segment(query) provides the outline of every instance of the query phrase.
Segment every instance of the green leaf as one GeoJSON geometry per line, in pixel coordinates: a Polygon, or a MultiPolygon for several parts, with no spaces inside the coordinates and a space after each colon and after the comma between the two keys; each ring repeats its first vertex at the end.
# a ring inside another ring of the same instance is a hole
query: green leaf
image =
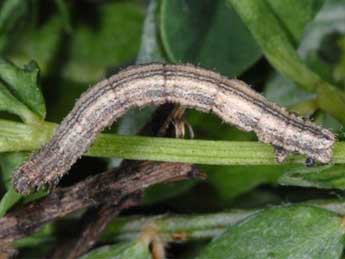
{"type": "Polygon", "coordinates": [[[141,64],[153,62],[166,62],[165,54],[160,41],[159,34],[158,36],[159,31],[157,18],[158,0],[150,0],[149,4],[147,8],[143,29],[141,37],[141,43],[136,62],[137,64],[141,64]]]}
{"type": "Polygon", "coordinates": [[[343,36],[337,42],[340,49],[341,54],[340,55],[340,59],[338,63],[336,65],[333,72],[334,79],[338,82],[338,84],[342,86],[343,89],[345,89],[345,36],[343,36]]]}
{"type": "Polygon", "coordinates": [[[66,63],[63,68],[63,77],[72,81],[88,83],[97,81],[104,76],[104,72],[111,67],[116,67],[134,58],[138,50],[140,42],[140,34],[143,20],[143,16],[141,7],[137,1],[132,0],[128,1],[111,1],[101,5],[97,5],[97,13],[98,22],[96,27],[92,27],[80,21],[74,29],[73,37],[71,39],[69,52],[70,54],[66,63]]]}
{"type": "Polygon", "coordinates": [[[108,246],[104,246],[93,250],[87,254],[81,257],[81,259],[103,259],[107,258],[126,259],[130,258],[143,259],[151,259],[150,250],[149,252],[148,245],[140,240],[136,241],[134,241],[127,243],[122,243],[114,245],[108,246]]]}
{"type": "Polygon", "coordinates": [[[0,201],[0,217],[2,216],[11,208],[18,202],[22,200],[24,203],[35,200],[44,196],[48,194],[48,192],[43,190],[24,197],[15,192],[14,188],[13,188],[11,179],[12,173],[15,169],[27,159],[29,153],[19,152],[14,152],[10,153],[2,153],[0,156],[0,161],[2,181],[6,188],[7,192],[3,196],[0,201]]]}
{"type": "MultiPolygon", "coordinates": [[[[39,228],[37,231],[29,236],[14,241],[15,246],[17,249],[21,248],[38,246],[49,242],[53,242],[56,241],[56,237],[54,236],[56,231],[56,226],[54,226],[54,223],[48,223],[39,228]]],[[[41,245],[40,248],[42,247],[41,245]]]]}
{"type": "Polygon", "coordinates": [[[334,188],[344,190],[345,188],[345,165],[335,165],[333,166],[326,166],[314,167],[310,168],[302,167],[295,168],[286,172],[280,177],[278,182],[283,185],[290,185],[307,187],[324,188],[332,189],[334,188]]]}
{"type": "MultiPolygon", "coordinates": [[[[150,0],[149,4],[147,8],[144,23],[143,30],[141,36],[141,41],[139,51],[136,60],[136,64],[142,64],[154,62],[164,63],[166,60],[164,51],[162,48],[160,40],[158,36],[158,26],[157,15],[158,4],[157,0],[150,0]]],[[[137,134],[140,129],[151,119],[152,115],[156,108],[152,107],[146,107],[143,109],[139,109],[131,110],[122,117],[119,122],[118,125],[117,133],[123,135],[133,135],[137,134]]],[[[112,165],[120,163],[118,159],[117,160],[113,159],[111,163],[112,165]]]]}
{"type": "MultiPolygon", "coordinates": [[[[39,69],[36,63],[32,61],[26,65],[22,69],[9,62],[5,60],[0,58],[0,78],[5,84],[9,89],[14,96],[20,101],[26,105],[33,111],[42,118],[44,118],[46,113],[44,99],[42,94],[38,85],[38,79],[39,69]]],[[[7,96],[8,99],[8,93],[7,96]]]]}
{"type": "Polygon", "coordinates": [[[8,37],[7,33],[14,29],[18,21],[21,18],[27,13],[29,8],[28,3],[29,5],[28,1],[14,0],[4,0],[0,6],[0,50],[2,50],[7,43],[8,43],[8,37]]]}
{"type": "Polygon", "coordinates": [[[268,81],[265,87],[264,94],[267,99],[282,106],[288,107],[303,102],[316,98],[315,94],[307,92],[302,89],[292,81],[278,73],[274,73],[272,77],[268,81]]]}
{"type": "MultiPolygon", "coordinates": [[[[201,166],[202,170],[208,173],[208,180],[218,195],[221,200],[228,201],[254,188],[259,184],[276,182],[277,177],[285,170],[280,166],[201,166]]],[[[255,134],[249,134],[226,124],[222,124],[220,119],[215,116],[193,111],[188,112],[188,120],[193,126],[194,130],[200,134],[200,132],[204,132],[207,136],[201,136],[209,139],[218,139],[242,141],[256,140],[255,134]]],[[[200,138],[199,134],[196,138],[200,138]]]]}
{"type": "MultiPolygon", "coordinates": [[[[341,59],[341,54],[338,53],[341,51],[341,39],[340,34],[341,32],[345,33],[343,29],[345,25],[345,14],[344,1],[328,1],[324,8],[322,8],[318,15],[308,26],[299,48],[299,52],[304,61],[316,72],[324,79],[338,84],[338,87],[342,85],[341,80],[338,79],[337,67],[341,59]]],[[[298,103],[307,101],[317,97],[314,93],[307,93],[291,80],[276,73],[275,73],[268,83],[265,88],[265,96],[269,99],[283,106],[290,106],[298,103]]],[[[314,106],[313,113],[319,106],[314,106]]],[[[289,19],[292,21],[296,19],[289,19]]]]}
{"type": "Polygon", "coordinates": [[[345,230],[340,217],[335,214],[325,210],[314,207],[300,206],[288,206],[286,207],[268,209],[253,216],[234,226],[230,227],[219,237],[213,240],[200,254],[198,258],[253,258],[319,258],[328,259],[340,258],[343,250],[343,235],[345,230]]]}
{"type": "Polygon", "coordinates": [[[11,181],[11,176],[14,169],[16,168],[27,159],[27,154],[22,152],[19,152],[15,153],[4,153],[0,155],[0,163],[1,169],[2,181],[5,185],[7,191],[1,199],[0,204],[0,217],[2,216],[13,206],[22,198],[22,196],[15,192],[12,186],[11,181]]]}
{"type": "Polygon", "coordinates": [[[69,12],[68,6],[64,0],[55,0],[55,3],[58,9],[60,15],[63,21],[65,31],[69,33],[72,33],[71,16],[71,15],[69,12]]]}
{"type": "MultiPolygon", "coordinates": [[[[158,23],[157,18],[158,0],[150,0],[147,8],[144,22],[143,29],[141,36],[141,41],[139,51],[136,60],[136,64],[152,63],[153,62],[165,63],[166,61],[164,50],[162,48],[160,40],[158,36],[158,23]]],[[[126,113],[120,120],[118,124],[117,133],[121,135],[133,135],[137,134],[152,117],[152,115],[156,109],[156,107],[146,107],[142,109],[133,109],[126,113]]],[[[120,159],[111,159],[110,166],[118,165],[120,163],[120,159]]]]}
{"type": "Polygon", "coordinates": [[[37,120],[35,114],[28,109],[28,107],[21,102],[11,94],[11,93],[1,81],[0,82],[0,109],[1,111],[5,111],[19,116],[25,123],[31,123],[37,120]]]}
{"type": "Polygon", "coordinates": [[[11,186],[8,191],[3,195],[0,201],[0,217],[1,217],[12,207],[22,198],[22,195],[18,194],[11,186]]]}
{"type": "Polygon", "coordinates": [[[7,189],[11,188],[11,179],[12,171],[18,167],[21,164],[28,158],[28,154],[24,152],[12,152],[10,153],[2,153],[0,156],[0,165],[2,174],[1,177],[7,189]]]}
{"type": "Polygon", "coordinates": [[[56,77],[57,70],[55,58],[61,58],[61,53],[59,53],[59,47],[62,43],[62,39],[64,24],[64,19],[59,15],[54,15],[39,27],[32,23],[29,23],[18,33],[16,41],[8,47],[7,54],[13,61],[19,64],[31,59],[35,60],[38,64],[42,72],[42,76],[46,76],[50,71],[56,77]]]}
{"type": "Polygon", "coordinates": [[[306,90],[318,94],[319,107],[333,116],[343,123],[345,123],[345,113],[341,112],[345,104],[345,93],[341,91],[326,81],[322,80],[320,76],[310,70],[305,63],[302,62],[295,49],[288,33],[280,23],[276,15],[270,6],[266,1],[246,0],[239,1],[233,0],[227,0],[234,7],[248,27],[256,40],[264,52],[266,57],[275,68],[284,75],[296,82],[306,90]]]}
{"type": "Polygon", "coordinates": [[[282,27],[285,28],[287,34],[290,35],[290,39],[294,46],[298,46],[299,43],[305,30],[306,25],[313,19],[323,5],[326,0],[263,0],[268,2],[274,13],[281,24],[282,27]],[[293,17],[293,19],[290,18],[293,17]]]}
{"type": "Polygon", "coordinates": [[[200,65],[207,68],[215,69],[225,75],[232,76],[237,76],[254,63],[261,56],[261,52],[241,20],[233,10],[227,6],[223,0],[174,0],[176,1],[163,0],[161,5],[161,30],[162,42],[171,62],[188,62],[200,65]]]}
{"type": "Polygon", "coordinates": [[[275,183],[286,167],[282,166],[219,166],[215,167],[206,167],[208,174],[208,180],[214,188],[222,200],[227,200],[232,199],[252,189],[261,184],[266,183],[275,183]]]}
{"type": "MultiPolygon", "coordinates": [[[[166,61],[164,52],[161,46],[160,38],[159,40],[158,35],[158,23],[156,15],[158,6],[157,0],[151,0],[147,8],[146,17],[145,16],[143,31],[141,37],[140,49],[139,50],[136,62],[137,64],[141,64],[155,62],[159,62],[163,63],[166,61]]],[[[131,110],[120,120],[119,125],[117,132],[118,134],[129,135],[137,134],[140,129],[148,122],[152,115],[155,108],[147,107],[141,110],[131,110]]]]}

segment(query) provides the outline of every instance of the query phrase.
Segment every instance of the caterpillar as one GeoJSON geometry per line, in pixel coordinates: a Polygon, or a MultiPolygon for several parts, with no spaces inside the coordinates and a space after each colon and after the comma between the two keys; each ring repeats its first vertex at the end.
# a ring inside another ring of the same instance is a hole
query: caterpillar
{"type": "Polygon", "coordinates": [[[18,193],[27,194],[45,184],[56,185],[60,179],[89,147],[99,133],[133,107],[142,107],[146,105],[159,105],[165,103],[175,103],[205,112],[212,112],[226,122],[234,125],[243,131],[254,131],[261,142],[272,144],[275,148],[277,162],[283,162],[288,153],[295,152],[306,155],[309,159],[316,160],[322,163],[329,163],[332,157],[332,146],[336,139],[332,132],[294,114],[289,112],[264,98],[253,90],[245,83],[239,80],[226,78],[215,72],[191,65],[147,64],[130,67],[98,83],[83,94],[69,113],[56,130],[51,140],[37,152],[32,154],[30,158],[13,173],[13,184],[18,193]]]}

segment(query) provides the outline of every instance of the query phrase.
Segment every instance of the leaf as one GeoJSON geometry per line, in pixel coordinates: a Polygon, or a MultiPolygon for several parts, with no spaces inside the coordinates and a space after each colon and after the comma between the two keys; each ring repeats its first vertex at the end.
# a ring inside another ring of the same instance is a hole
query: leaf
{"type": "Polygon", "coordinates": [[[337,41],[339,42],[337,42],[340,49],[340,59],[335,68],[334,67],[333,76],[334,78],[343,89],[345,89],[345,36],[342,37],[342,38],[337,41]]]}
{"type": "MultiPolygon", "coordinates": [[[[151,0],[147,8],[147,11],[144,23],[143,31],[141,37],[140,49],[137,58],[136,63],[141,64],[155,62],[160,62],[164,63],[166,60],[164,56],[164,52],[161,46],[158,36],[157,20],[156,15],[158,4],[156,0],[151,0]]],[[[135,110],[130,111],[120,120],[119,125],[117,132],[119,134],[132,135],[137,133],[148,121],[151,117],[155,108],[147,107],[139,111],[135,110]]]]}
{"type": "Polygon", "coordinates": [[[265,87],[264,93],[265,97],[271,101],[276,103],[282,106],[288,107],[306,101],[316,98],[315,94],[307,92],[302,89],[292,81],[283,76],[278,73],[274,73],[272,77],[268,81],[265,87]]]}
{"type": "MultiPolygon", "coordinates": [[[[339,49],[337,41],[339,37],[333,35],[338,35],[342,30],[345,35],[344,25],[345,27],[345,1],[328,1],[324,8],[323,7],[315,19],[315,20],[310,23],[305,32],[305,34],[299,48],[299,52],[306,63],[315,71],[325,79],[336,83],[340,83],[336,78],[337,61],[340,56],[339,53],[339,49]],[[323,46],[325,41],[327,41],[327,45],[323,46]]],[[[307,93],[291,80],[285,77],[275,73],[268,82],[265,88],[265,96],[272,101],[284,106],[288,106],[295,105],[299,103],[314,99],[318,96],[314,93],[307,93]]],[[[336,126],[323,121],[323,125],[335,129],[341,125],[336,126]]],[[[324,99],[334,100],[326,92],[324,99]]],[[[311,114],[318,108],[317,104],[310,111],[311,114]]]]}
{"type": "Polygon", "coordinates": [[[208,174],[208,180],[214,188],[222,200],[226,201],[234,198],[252,189],[261,184],[268,183],[275,183],[284,170],[285,166],[220,166],[206,167],[208,174]]]}
{"type": "Polygon", "coordinates": [[[279,179],[278,182],[283,185],[287,185],[307,187],[322,188],[332,189],[334,188],[344,190],[345,188],[345,165],[335,165],[331,166],[327,165],[328,166],[311,167],[313,168],[300,167],[289,170],[282,175],[279,179]]]}
{"type": "Polygon", "coordinates": [[[122,243],[114,245],[108,246],[104,246],[93,250],[87,254],[81,257],[81,259],[96,259],[107,258],[126,259],[130,258],[143,259],[151,259],[150,250],[149,252],[148,245],[141,241],[142,240],[136,241],[137,240],[127,243],[122,243]]]}
{"type": "Polygon", "coordinates": [[[263,0],[267,1],[275,14],[277,18],[290,36],[291,41],[294,46],[298,46],[299,43],[305,30],[306,25],[311,21],[319,11],[323,4],[324,4],[325,0],[263,0]],[[293,19],[290,18],[293,17],[293,19]]]}
{"type": "Polygon", "coordinates": [[[57,77],[56,59],[61,58],[62,53],[59,53],[59,48],[62,43],[63,29],[65,25],[64,18],[59,15],[54,15],[39,27],[33,23],[29,23],[16,35],[18,38],[8,48],[6,52],[9,57],[16,63],[23,63],[31,59],[36,61],[41,69],[42,77],[46,76],[49,72],[53,73],[54,77],[57,77]]]}
{"type": "Polygon", "coordinates": [[[1,111],[5,111],[19,116],[24,122],[28,123],[32,123],[35,119],[36,115],[31,112],[28,108],[27,106],[22,103],[11,94],[11,93],[1,81],[0,82],[0,109],[1,111]]]}
{"type": "Polygon", "coordinates": [[[345,104],[345,93],[339,90],[329,83],[321,79],[321,77],[309,69],[305,63],[301,59],[298,55],[290,38],[288,33],[280,23],[274,12],[272,12],[270,5],[265,1],[245,0],[239,1],[231,0],[227,0],[234,7],[248,27],[256,40],[264,52],[266,57],[273,66],[281,73],[296,82],[307,91],[313,92],[318,94],[319,107],[333,116],[343,123],[345,123],[345,114],[341,112],[345,104]]]}
{"type": "Polygon", "coordinates": [[[333,213],[325,210],[314,207],[300,206],[287,206],[285,207],[268,209],[253,216],[234,226],[230,227],[220,236],[212,241],[200,254],[198,258],[253,258],[319,258],[328,259],[340,258],[343,250],[343,242],[344,228],[340,217],[333,213]]]}
{"type": "Polygon", "coordinates": [[[150,0],[149,4],[147,8],[143,29],[141,37],[141,43],[136,62],[137,64],[141,64],[155,62],[165,62],[166,60],[164,51],[161,45],[160,39],[158,37],[159,30],[158,26],[157,17],[157,12],[158,4],[157,0],[150,0]]]}
{"type": "Polygon", "coordinates": [[[214,69],[227,76],[237,76],[258,60],[261,55],[261,51],[236,13],[222,0],[177,0],[173,1],[163,0],[161,10],[161,32],[162,42],[170,61],[178,63],[189,63],[199,64],[204,67],[214,69]]]}
{"type": "Polygon", "coordinates": [[[67,79],[77,82],[89,83],[97,81],[104,76],[105,69],[118,66],[134,58],[138,50],[140,41],[140,35],[143,19],[141,7],[137,1],[132,0],[130,1],[122,1],[108,2],[97,7],[97,26],[93,27],[81,21],[77,25],[74,29],[74,33],[70,43],[69,56],[67,62],[63,67],[62,76],[67,79]]]}
{"type": "MultiPolygon", "coordinates": [[[[136,63],[141,64],[155,62],[165,63],[167,60],[158,34],[159,32],[157,17],[158,1],[154,0],[151,0],[148,5],[141,39],[141,44],[136,63]]],[[[144,195],[144,204],[153,204],[176,196],[192,188],[197,183],[194,181],[182,181],[184,182],[179,182],[160,184],[151,187],[145,190],[144,195]]],[[[147,107],[141,110],[129,111],[120,121],[117,133],[120,134],[124,134],[128,135],[135,134],[148,122],[156,108],[147,107]]]]}
{"type": "Polygon", "coordinates": [[[33,247],[41,245],[40,248],[42,247],[42,244],[45,244],[49,242],[53,242],[57,240],[55,236],[56,232],[56,226],[52,223],[47,223],[39,228],[36,232],[32,234],[21,239],[15,240],[14,242],[17,249],[29,247],[33,247]]]}
{"type": "MultiPolygon", "coordinates": [[[[271,166],[221,166],[201,166],[202,170],[208,173],[208,181],[216,192],[221,200],[228,201],[254,188],[258,185],[265,183],[271,183],[276,181],[278,177],[283,171],[283,167],[271,166]]],[[[247,132],[243,132],[229,125],[222,123],[220,119],[215,116],[193,111],[188,112],[188,121],[192,124],[196,134],[199,133],[195,138],[200,138],[200,132],[204,132],[207,136],[201,136],[210,139],[219,139],[237,141],[245,141],[256,140],[255,134],[248,134],[247,132]]]]}
{"type": "Polygon", "coordinates": [[[13,64],[5,60],[0,58],[0,78],[5,84],[9,89],[14,96],[20,101],[26,105],[33,111],[42,118],[44,118],[46,113],[44,99],[42,94],[38,85],[38,79],[39,69],[36,63],[32,61],[26,65],[21,69],[13,64]]]}
{"type": "Polygon", "coordinates": [[[3,153],[0,155],[0,159],[1,175],[2,181],[5,185],[7,191],[1,199],[0,204],[0,217],[2,216],[19,201],[23,200],[24,203],[30,201],[38,199],[48,194],[48,192],[43,190],[24,197],[20,194],[16,193],[12,185],[11,177],[13,171],[27,159],[29,153],[23,152],[12,152],[10,153],[3,153]]]}
{"type": "Polygon", "coordinates": [[[27,159],[28,155],[26,152],[12,152],[10,153],[2,153],[0,156],[0,161],[1,173],[2,171],[1,177],[7,189],[11,188],[11,179],[12,171],[15,169],[27,159]]]}
{"type": "Polygon", "coordinates": [[[15,191],[11,186],[8,191],[3,195],[0,201],[0,217],[1,217],[12,207],[23,197],[15,191]]]}
{"type": "Polygon", "coordinates": [[[8,37],[7,33],[14,29],[18,21],[21,18],[28,12],[28,1],[14,0],[4,0],[0,6],[0,50],[2,50],[7,43],[8,37]]]}
{"type": "Polygon", "coordinates": [[[4,153],[0,155],[0,161],[2,181],[5,185],[7,191],[2,198],[0,202],[0,217],[2,216],[14,205],[22,198],[22,196],[15,192],[12,186],[11,181],[11,177],[13,170],[17,167],[27,159],[27,153],[19,152],[15,153],[4,153]]]}
{"type": "Polygon", "coordinates": [[[70,15],[68,7],[65,1],[63,0],[55,0],[55,3],[58,9],[60,15],[63,21],[65,31],[69,33],[73,33],[72,32],[71,15],[70,15]]]}

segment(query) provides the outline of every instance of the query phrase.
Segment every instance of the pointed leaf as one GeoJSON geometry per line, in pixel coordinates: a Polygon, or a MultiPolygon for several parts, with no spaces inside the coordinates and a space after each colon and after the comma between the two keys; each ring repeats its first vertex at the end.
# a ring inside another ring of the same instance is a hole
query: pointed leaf
{"type": "Polygon", "coordinates": [[[20,101],[25,104],[33,111],[42,118],[44,118],[46,113],[44,100],[42,94],[38,85],[38,79],[39,69],[36,63],[32,61],[26,65],[23,69],[21,69],[13,64],[5,60],[0,58],[0,78],[5,84],[9,89],[14,96],[20,101]]]}
{"type": "Polygon", "coordinates": [[[345,188],[345,165],[335,165],[333,166],[322,166],[309,168],[303,167],[295,168],[286,172],[279,178],[278,182],[283,185],[288,185],[308,187],[321,188],[333,189],[334,188],[344,190],[345,188]]]}
{"type": "Polygon", "coordinates": [[[16,168],[27,159],[27,153],[19,152],[15,153],[9,153],[1,154],[0,158],[1,174],[2,182],[5,184],[7,191],[1,199],[0,204],[0,217],[2,216],[13,206],[22,198],[22,196],[15,192],[11,184],[11,179],[12,171],[16,168]]]}

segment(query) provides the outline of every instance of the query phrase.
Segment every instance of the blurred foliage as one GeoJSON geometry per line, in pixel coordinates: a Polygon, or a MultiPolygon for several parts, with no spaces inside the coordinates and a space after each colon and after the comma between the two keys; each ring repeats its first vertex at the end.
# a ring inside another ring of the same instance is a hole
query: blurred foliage
{"type": "MultiPolygon", "coordinates": [[[[155,62],[182,63],[188,62],[212,69],[230,77],[237,77],[251,83],[255,89],[274,102],[312,118],[342,136],[344,120],[345,54],[345,0],[173,0],[92,0],[69,1],[63,0],[48,1],[38,0],[2,0],[0,4],[0,117],[7,120],[9,126],[0,129],[0,142],[5,146],[13,127],[11,122],[21,120],[24,124],[15,131],[13,138],[19,139],[32,134],[25,125],[39,129],[42,135],[47,134],[48,121],[58,122],[70,111],[79,95],[97,81],[131,64],[155,62]]],[[[221,211],[235,207],[248,208],[260,207],[261,211],[241,221],[229,223],[224,233],[219,236],[219,224],[225,220],[225,215],[199,220],[191,215],[184,222],[192,222],[198,226],[183,224],[174,230],[181,233],[189,227],[196,237],[202,239],[200,233],[217,238],[202,244],[187,243],[182,249],[168,248],[169,256],[209,258],[335,258],[342,257],[344,228],[342,215],[332,213],[324,209],[298,205],[294,205],[265,209],[271,205],[292,201],[305,201],[316,199],[340,198],[344,196],[345,180],[344,165],[331,165],[309,168],[293,165],[265,165],[219,166],[200,166],[201,170],[208,173],[209,179],[206,183],[187,181],[156,186],[146,190],[144,203],[136,212],[146,217],[150,214],[172,212],[188,214],[221,211]],[[207,231],[197,232],[207,225],[207,231]]],[[[193,128],[197,139],[208,139],[242,141],[256,141],[255,135],[224,124],[213,115],[189,110],[187,117],[193,128]]],[[[24,204],[46,195],[45,190],[24,198],[15,192],[10,184],[11,172],[28,157],[26,152],[7,152],[0,155],[2,198],[0,202],[0,216],[4,214],[14,206],[24,204]]],[[[108,244],[90,251],[84,258],[150,258],[149,241],[139,236],[130,241],[108,244]]],[[[60,222],[53,222],[41,229],[37,234],[16,242],[21,257],[42,257],[61,236],[56,230],[60,222]]],[[[135,134],[151,118],[153,107],[131,111],[110,131],[124,134],[135,134]]],[[[99,167],[86,158],[82,158],[72,170],[97,172],[119,162],[109,159],[99,167]]],[[[162,221],[163,227],[174,229],[176,221],[162,221]]],[[[63,184],[72,185],[77,180],[67,176],[63,184]]],[[[116,235],[118,230],[109,228],[106,235],[116,235]]],[[[42,142],[41,136],[33,134],[37,144],[42,142]]],[[[70,231],[76,231],[78,223],[70,231]]]]}

